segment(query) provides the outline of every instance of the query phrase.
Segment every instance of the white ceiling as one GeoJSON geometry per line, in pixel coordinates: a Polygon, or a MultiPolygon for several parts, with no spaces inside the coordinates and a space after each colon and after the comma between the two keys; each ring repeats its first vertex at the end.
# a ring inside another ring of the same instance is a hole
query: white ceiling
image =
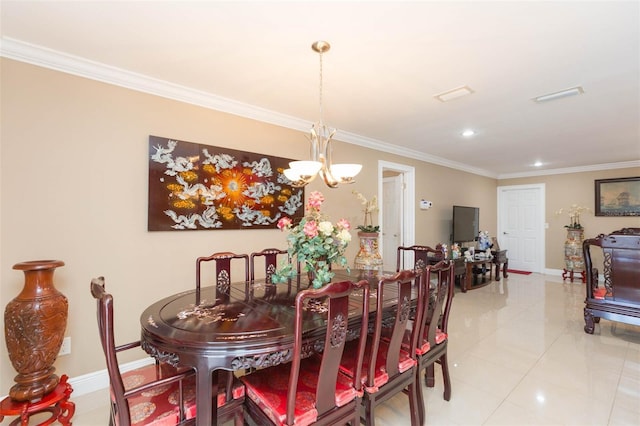
{"type": "Polygon", "coordinates": [[[318,118],[319,60],[309,45],[322,38],[333,46],[324,57],[324,117],[327,124],[338,129],[336,139],[398,153],[497,178],[640,165],[640,1],[489,2],[485,1],[381,2],[249,2],[179,1],[41,2],[1,0],[1,55],[299,129],[308,129],[318,118]],[[532,102],[533,97],[581,85],[585,94],[545,103],[532,102]],[[467,84],[475,93],[443,104],[433,97],[437,94],[467,84]],[[477,130],[477,136],[466,140],[459,134],[465,127],[477,130]],[[537,169],[531,165],[537,160],[544,164],[537,169]]]}

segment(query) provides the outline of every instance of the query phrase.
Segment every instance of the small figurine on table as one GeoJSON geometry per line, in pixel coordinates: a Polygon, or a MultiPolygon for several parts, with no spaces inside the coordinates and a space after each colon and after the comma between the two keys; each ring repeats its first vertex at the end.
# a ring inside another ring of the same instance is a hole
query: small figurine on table
{"type": "Polygon", "coordinates": [[[490,240],[488,231],[480,231],[478,237],[478,249],[482,251],[484,251],[491,248],[491,244],[492,245],[490,240]]]}
{"type": "Polygon", "coordinates": [[[464,254],[465,261],[470,262],[472,262],[474,260],[473,256],[473,252],[472,254],[471,250],[467,250],[464,254]]]}
{"type": "Polygon", "coordinates": [[[456,259],[460,257],[460,248],[458,244],[457,243],[453,243],[451,247],[451,253],[452,259],[456,259]]]}

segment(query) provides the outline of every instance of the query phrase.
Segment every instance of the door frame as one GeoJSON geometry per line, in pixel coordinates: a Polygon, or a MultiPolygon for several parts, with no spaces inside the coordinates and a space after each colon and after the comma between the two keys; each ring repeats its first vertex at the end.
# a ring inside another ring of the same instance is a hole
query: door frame
{"type": "MultiPolygon", "coordinates": [[[[383,195],[383,176],[385,171],[392,171],[402,175],[402,181],[403,189],[402,193],[403,213],[401,219],[402,235],[401,244],[405,246],[412,246],[415,242],[415,168],[407,165],[380,160],[378,160],[378,195],[379,205],[384,204],[383,195]]],[[[378,223],[383,225],[383,216],[382,209],[378,208],[378,223]]],[[[384,252],[384,248],[381,246],[379,251],[384,252]]],[[[383,244],[382,239],[380,239],[380,244],[383,244]]]]}
{"type": "Polygon", "coordinates": [[[534,272],[545,273],[546,269],[546,236],[545,231],[547,226],[545,214],[545,207],[546,199],[544,182],[539,184],[511,185],[497,187],[497,235],[499,244],[503,244],[502,236],[503,234],[503,219],[501,214],[503,206],[503,195],[506,191],[536,189],[538,190],[538,199],[537,201],[539,222],[537,225],[536,239],[540,242],[537,255],[538,263],[534,272]]]}

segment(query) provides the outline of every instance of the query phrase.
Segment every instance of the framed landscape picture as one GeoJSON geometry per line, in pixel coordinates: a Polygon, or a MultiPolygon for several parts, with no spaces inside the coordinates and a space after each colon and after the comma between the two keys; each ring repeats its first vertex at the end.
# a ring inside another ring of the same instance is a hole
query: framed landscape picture
{"type": "Polygon", "coordinates": [[[628,178],[605,179],[595,180],[595,216],[640,216],[640,177],[630,177],[628,178]]]}

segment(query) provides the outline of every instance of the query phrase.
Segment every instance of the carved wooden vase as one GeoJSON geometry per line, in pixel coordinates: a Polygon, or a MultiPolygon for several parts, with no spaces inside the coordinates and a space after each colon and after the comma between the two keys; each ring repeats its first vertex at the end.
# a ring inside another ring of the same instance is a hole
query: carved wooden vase
{"type": "Polygon", "coordinates": [[[59,379],[54,373],[55,369],[52,365],[56,359],[62,343],[67,322],[68,308],[67,298],[54,287],[53,276],[55,269],[64,265],[64,262],[56,260],[42,260],[22,262],[14,265],[13,269],[25,271],[25,282],[21,293],[8,303],[5,309],[5,337],[10,359],[18,374],[14,379],[16,383],[11,389],[9,394],[11,398],[17,401],[31,401],[38,400],[57,386],[59,379]]]}

